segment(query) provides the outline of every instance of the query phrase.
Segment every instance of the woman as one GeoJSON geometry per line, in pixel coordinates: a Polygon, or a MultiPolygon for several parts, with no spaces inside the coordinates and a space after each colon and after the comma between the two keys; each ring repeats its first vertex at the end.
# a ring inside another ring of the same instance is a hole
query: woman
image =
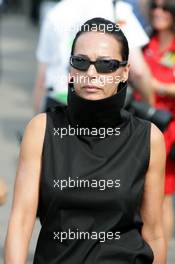
{"type": "Polygon", "coordinates": [[[166,170],[165,191],[164,214],[164,224],[167,243],[168,243],[172,236],[173,232],[173,224],[174,220],[173,213],[173,195],[175,191],[175,160],[171,158],[172,147],[175,142],[175,5],[174,1],[168,0],[157,0],[151,2],[151,8],[150,13],[151,17],[151,21],[153,29],[153,33],[149,44],[144,50],[144,56],[150,68],[153,77],[152,80],[152,86],[155,93],[155,104],[156,108],[160,109],[164,109],[170,111],[173,115],[173,119],[164,134],[166,145],[166,151],[167,157],[166,170]]]}
{"type": "Polygon", "coordinates": [[[5,251],[5,263],[22,264],[26,261],[29,242],[36,216],[37,209],[39,206],[39,215],[42,226],[37,245],[33,262],[39,264],[52,263],[84,263],[89,264],[96,263],[124,263],[133,264],[153,263],[166,264],[166,254],[162,224],[162,212],[165,157],[165,148],[162,134],[157,127],[149,122],[137,118],[123,109],[126,93],[129,70],[128,59],[129,52],[127,41],[123,33],[113,22],[100,18],[95,18],[86,22],[81,28],[74,39],[70,61],[70,82],[68,88],[68,107],[56,107],[46,114],[40,114],[31,120],[26,129],[22,144],[15,188],[14,201],[7,235],[5,251]]]}

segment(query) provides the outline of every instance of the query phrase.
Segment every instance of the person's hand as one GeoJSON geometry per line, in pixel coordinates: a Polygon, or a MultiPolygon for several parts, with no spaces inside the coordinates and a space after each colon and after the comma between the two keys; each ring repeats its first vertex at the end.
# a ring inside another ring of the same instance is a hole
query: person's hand
{"type": "Polygon", "coordinates": [[[7,187],[5,183],[1,178],[0,180],[0,205],[2,205],[6,202],[7,198],[7,187]]]}
{"type": "Polygon", "coordinates": [[[151,82],[153,91],[160,95],[164,96],[166,93],[166,89],[165,84],[162,83],[155,78],[154,79],[153,77],[151,82]]]}

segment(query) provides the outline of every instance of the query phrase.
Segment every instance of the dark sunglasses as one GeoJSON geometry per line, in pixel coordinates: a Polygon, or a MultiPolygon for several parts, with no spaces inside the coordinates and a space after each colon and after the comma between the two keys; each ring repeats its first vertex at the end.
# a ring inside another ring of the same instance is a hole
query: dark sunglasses
{"type": "Polygon", "coordinates": [[[150,7],[152,9],[160,8],[161,9],[165,11],[171,11],[171,7],[167,5],[159,5],[155,3],[152,3],[150,7]]]}
{"type": "Polygon", "coordinates": [[[74,56],[74,55],[70,57],[70,64],[72,67],[81,71],[87,71],[92,63],[95,67],[97,72],[100,73],[110,73],[115,71],[120,67],[125,66],[127,65],[127,61],[120,61],[112,59],[99,59],[95,61],[91,61],[90,59],[79,56],[74,56]]]}

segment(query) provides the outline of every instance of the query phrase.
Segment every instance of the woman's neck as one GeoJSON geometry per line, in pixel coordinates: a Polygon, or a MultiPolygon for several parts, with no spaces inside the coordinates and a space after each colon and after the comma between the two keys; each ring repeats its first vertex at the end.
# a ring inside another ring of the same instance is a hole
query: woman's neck
{"type": "Polygon", "coordinates": [[[80,97],[72,87],[74,85],[71,83],[69,83],[68,88],[68,102],[67,111],[68,119],[71,125],[75,126],[79,125],[79,127],[90,128],[102,128],[115,127],[123,122],[123,118],[121,114],[121,111],[124,106],[126,97],[127,87],[127,82],[123,83],[121,82],[118,87],[118,92],[115,94],[109,97],[98,100],[90,100],[80,97]]]}
{"type": "Polygon", "coordinates": [[[174,37],[174,35],[172,31],[166,30],[168,31],[162,31],[158,33],[159,47],[159,49],[160,51],[164,51],[171,43],[174,37]]]}

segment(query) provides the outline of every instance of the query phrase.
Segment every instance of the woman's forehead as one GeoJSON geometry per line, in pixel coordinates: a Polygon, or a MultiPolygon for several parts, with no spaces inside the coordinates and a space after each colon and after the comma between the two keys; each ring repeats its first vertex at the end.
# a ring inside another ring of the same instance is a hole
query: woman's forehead
{"type": "Polygon", "coordinates": [[[75,54],[82,54],[89,55],[94,54],[94,56],[99,56],[97,57],[103,56],[107,56],[112,57],[110,56],[119,55],[120,57],[121,49],[120,44],[115,37],[111,34],[104,33],[100,32],[86,32],[79,36],[79,37],[77,40],[75,47],[75,54]]]}

